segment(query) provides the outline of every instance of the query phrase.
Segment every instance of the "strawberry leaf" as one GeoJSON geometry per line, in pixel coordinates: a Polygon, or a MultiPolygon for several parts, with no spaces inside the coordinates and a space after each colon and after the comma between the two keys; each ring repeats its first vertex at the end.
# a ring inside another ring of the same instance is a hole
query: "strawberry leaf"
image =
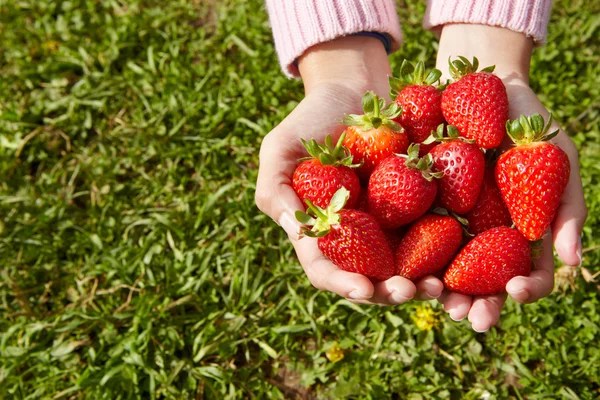
{"type": "Polygon", "coordinates": [[[363,94],[362,101],[362,106],[365,113],[365,114],[372,113],[374,113],[373,112],[375,108],[375,96],[374,92],[370,91],[367,91],[364,96],[363,94]]]}
{"type": "Polygon", "coordinates": [[[364,115],[358,115],[354,114],[346,115],[343,121],[344,124],[350,126],[357,126],[363,131],[368,131],[372,129],[377,129],[382,126],[386,126],[396,132],[401,131],[401,127],[392,120],[401,114],[401,108],[394,102],[390,103],[387,107],[384,99],[380,98],[372,92],[368,92],[363,96],[362,100],[364,115]]]}
{"type": "Polygon", "coordinates": [[[302,211],[299,210],[295,212],[295,216],[297,220],[301,223],[305,225],[309,225],[313,226],[316,221],[314,218],[302,211]]]}
{"type": "Polygon", "coordinates": [[[329,208],[336,212],[339,211],[344,207],[346,203],[349,198],[350,193],[346,188],[342,187],[340,189],[336,191],[331,200],[328,208],[329,208]]]}

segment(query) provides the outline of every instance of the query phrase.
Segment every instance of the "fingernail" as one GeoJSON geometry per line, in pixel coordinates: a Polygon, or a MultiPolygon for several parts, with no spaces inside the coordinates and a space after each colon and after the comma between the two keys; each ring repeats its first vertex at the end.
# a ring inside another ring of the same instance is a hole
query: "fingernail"
{"type": "Polygon", "coordinates": [[[291,239],[298,240],[299,238],[300,225],[288,212],[284,212],[281,216],[278,222],[280,226],[281,226],[291,239]]]}
{"type": "Polygon", "coordinates": [[[456,311],[457,310],[453,309],[449,311],[449,315],[452,320],[457,322],[461,321],[466,317],[459,318],[454,315],[456,315],[456,311]]]}
{"type": "Polygon", "coordinates": [[[474,327],[473,326],[473,330],[478,333],[484,333],[488,331],[490,329],[488,328],[484,330],[479,330],[474,327]]]}
{"type": "Polygon", "coordinates": [[[579,259],[579,263],[578,267],[581,267],[582,265],[582,243],[581,236],[578,241],[576,252],[577,255],[579,259]]]}
{"type": "Polygon", "coordinates": [[[526,301],[528,300],[530,296],[528,291],[524,289],[520,289],[522,290],[514,291],[508,291],[508,293],[511,297],[515,298],[515,297],[519,298],[519,301],[526,301]]]}
{"type": "Polygon", "coordinates": [[[358,290],[354,290],[349,293],[348,297],[355,300],[360,300],[367,299],[367,297],[358,290]]]}
{"type": "Polygon", "coordinates": [[[396,304],[401,304],[406,302],[412,299],[412,297],[406,297],[396,291],[392,291],[391,295],[390,296],[391,300],[396,304]]]}

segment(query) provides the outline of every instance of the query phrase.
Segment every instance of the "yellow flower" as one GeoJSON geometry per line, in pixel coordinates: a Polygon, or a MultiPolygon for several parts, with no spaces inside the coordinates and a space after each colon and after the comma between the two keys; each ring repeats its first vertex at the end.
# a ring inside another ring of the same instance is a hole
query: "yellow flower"
{"type": "Polygon", "coordinates": [[[439,313],[426,304],[416,306],[415,311],[411,318],[419,329],[423,331],[428,331],[438,326],[440,322],[438,318],[439,313]]]}
{"type": "Polygon", "coordinates": [[[51,40],[43,43],[42,46],[45,50],[49,52],[53,52],[57,50],[59,46],[59,44],[57,41],[51,40]]]}
{"type": "Polygon", "coordinates": [[[328,360],[334,363],[343,360],[344,356],[344,350],[340,347],[338,343],[334,343],[325,353],[328,360]]]}

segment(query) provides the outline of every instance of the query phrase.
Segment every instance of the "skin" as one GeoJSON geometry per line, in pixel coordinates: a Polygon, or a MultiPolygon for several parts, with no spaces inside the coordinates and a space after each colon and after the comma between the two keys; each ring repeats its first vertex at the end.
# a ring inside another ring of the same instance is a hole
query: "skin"
{"type": "MultiPolygon", "coordinates": [[[[299,60],[299,70],[304,84],[306,96],[289,116],[264,138],[260,152],[260,163],[256,194],[256,204],[286,231],[309,280],[317,289],[331,291],[356,303],[389,305],[400,304],[414,298],[424,300],[438,298],[454,320],[468,318],[475,331],[483,332],[497,322],[506,296],[473,297],[443,292],[443,283],[431,275],[415,283],[396,275],[387,281],[374,284],[364,276],[340,270],[319,252],[316,239],[298,236],[300,226],[294,217],[294,211],[304,208],[292,188],[292,176],[298,159],[306,155],[299,138],[323,140],[329,133],[336,139],[345,128],[338,122],[347,113],[361,113],[361,97],[368,89],[388,100],[388,77],[391,73],[388,59],[380,40],[364,37],[344,37],[309,48],[299,60]]],[[[483,66],[496,64],[496,72],[503,80],[507,88],[511,105],[510,117],[538,112],[547,118],[548,113],[528,85],[529,61],[533,45],[531,39],[506,29],[476,25],[460,24],[442,27],[438,58],[438,68],[448,76],[448,56],[464,55],[469,58],[476,54],[483,66]]],[[[576,148],[567,135],[562,132],[554,139],[567,153],[571,162],[571,178],[553,226],[553,235],[547,235],[543,251],[530,277],[516,277],[507,284],[507,291],[517,302],[528,303],[548,295],[553,289],[553,272],[552,239],[562,260],[568,265],[579,265],[581,258],[580,231],[587,215],[579,173],[576,148]]]]}

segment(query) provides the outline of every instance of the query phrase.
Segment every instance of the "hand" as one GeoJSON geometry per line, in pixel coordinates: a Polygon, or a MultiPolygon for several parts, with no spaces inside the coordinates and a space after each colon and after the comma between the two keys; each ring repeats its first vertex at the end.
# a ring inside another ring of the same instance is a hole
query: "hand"
{"type": "Polygon", "coordinates": [[[264,138],[260,152],[260,164],[256,195],[256,202],[259,208],[281,225],[288,234],[308,279],[317,289],[330,291],[358,303],[387,305],[404,303],[416,296],[423,299],[437,298],[441,293],[444,285],[437,278],[427,277],[416,284],[407,279],[397,276],[375,284],[362,275],[341,270],[323,256],[318,248],[316,239],[297,236],[301,225],[295,220],[294,211],[304,209],[302,202],[296,195],[291,185],[293,173],[299,158],[306,156],[306,152],[300,140],[314,138],[321,143],[329,133],[336,141],[344,128],[339,122],[345,114],[362,112],[361,97],[368,89],[387,99],[389,89],[387,78],[391,73],[387,56],[383,47],[377,39],[361,37],[345,37],[313,47],[299,61],[299,69],[305,85],[306,96],[289,116],[264,138]]]}
{"type": "MultiPolygon", "coordinates": [[[[528,84],[529,61],[533,43],[524,35],[501,28],[472,25],[450,25],[443,28],[438,57],[438,68],[447,73],[448,56],[465,55],[468,59],[477,56],[482,67],[497,64],[495,72],[503,81],[507,89],[510,107],[509,117],[512,121],[522,115],[528,116],[538,112],[548,121],[549,114],[528,84]]],[[[562,148],[568,155],[571,168],[570,179],[550,231],[545,236],[540,257],[534,260],[535,268],[528,277],[514,277],[506,286],[507,293],[516,301],[522,303],[532,303],[552,293],[554,282],[554,260],[552,250],[552,241],[563,263],[570,265],[580,265],[582,256],[581,233],[587,214],[579,170],[577,150],[570,138],[561,130],[552,141],[562,148]]],[[[491,296],[467,296],[456,293],[445,292],[440,298],[453,320],[460,320],[468,316],[474,330],[480,332],[487,331],[498,320],[506,298],[506,294],[491,296]]]]}

